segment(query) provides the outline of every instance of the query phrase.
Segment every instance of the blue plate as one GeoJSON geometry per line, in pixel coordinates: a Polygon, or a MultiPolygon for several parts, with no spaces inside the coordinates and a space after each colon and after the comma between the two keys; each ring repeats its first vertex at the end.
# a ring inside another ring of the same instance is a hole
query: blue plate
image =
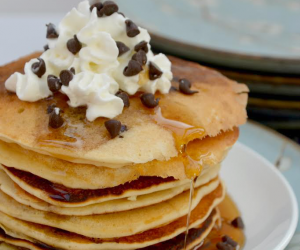
{"type": "MultiPolygon", "coordinates": [[[[295,193],[298,200],[298,204],[300,204],[300,146],[291,140],[272,130],[268,128],[253,122],[248,122],[247,124],[241,127],[240,143],[241,142],[254,150],[263,156],[271,162],[274,163],[286,178],[291,185],[295,193]]],[[[286,250],[300,250],[300,220],[298,226],[296,233],[294,237],[289,245],[286,250]]]]}
{"type": "Polygon", "coordinates": [[[246,69],[272,72],[291,73],[300,74],[300,2],[296,0],[182,0],[145,0],[141,1],[133,0],[119,1],[120,9],[132,19],[148,29],[153,34],[153,44],[160,49],[170,53],[187,57],[196,60],[227,66],[246,69]]]}

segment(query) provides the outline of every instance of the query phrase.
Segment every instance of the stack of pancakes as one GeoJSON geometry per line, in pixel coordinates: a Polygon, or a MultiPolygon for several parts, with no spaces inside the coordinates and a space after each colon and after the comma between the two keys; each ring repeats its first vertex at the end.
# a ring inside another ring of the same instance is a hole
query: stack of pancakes
{"type": "Polygon", "coordinates": [[[22,72],[25,62],[40,55],[34,54],[0,68],[0,243],[0,249],[70,249],[74,250],[143,249],[184,249],[186,228],[188,220],[189,232],[186,243],[186,249],[192,249],[206,238],[212,229],[221,220],[217,207],[224,198],[226,192],[224,184],[219,177],[220,163],[238,138],[238,126],[246,121],[247,86],[229,80],[220,74],[207,68],[171,57],[174,77],[172,90],[166,95],[157,95],[160,99],[159,107],[153,110],[143,107],[137,94],[130,98],[131,105],[117,119],[127,126],[127,130],[112,140],[104,125],[105,119],[100,118],[91,123],[85,119],[85,108],[72,108],[67,105],[66,97],[60,94],[35,103],[28,103],[19,100],[15,94],[7,92],[4,85],[5,80],[14,72],[22,72]],[[64,126],[58,129],[53,129],[48,126],[49,118],[47,107],[54,105],[63,110],[64,126]],[[185,95],[178,91],[178,81],[184,77],[192,83],[192,88],[200,92],[194,95],[185,95]],[[194,192],[189,191],[194,186],[194,192]]]}

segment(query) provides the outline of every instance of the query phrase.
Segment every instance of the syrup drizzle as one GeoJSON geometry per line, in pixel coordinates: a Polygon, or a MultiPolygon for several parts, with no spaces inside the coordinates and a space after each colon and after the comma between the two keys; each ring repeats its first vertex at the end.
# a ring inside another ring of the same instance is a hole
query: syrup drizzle
{"type": "Polygon", "coordinates": [[[192,207],[194,192],[194,187],[195,179],[200,175],[203,168],[199,161],[195,160],[189,156],[186,149],[189,142],[198,138],[203,138],[205,135],[205,130],[199,127],[195,127],[181,122],[167,119],[162,115],[161,109],[160,107],[155,110],[154,116],[152,116],[155,121],[159,125],[172,132],[175,141],[175,145],[179,155],[184,165],[185,169],[186,176],[191,180],[189,200],[189,207],[187,217],[186,231],[185,235],[184,246],[184,250],[186,249],[188,235],[190,223],[190,218],[192,207]]]}

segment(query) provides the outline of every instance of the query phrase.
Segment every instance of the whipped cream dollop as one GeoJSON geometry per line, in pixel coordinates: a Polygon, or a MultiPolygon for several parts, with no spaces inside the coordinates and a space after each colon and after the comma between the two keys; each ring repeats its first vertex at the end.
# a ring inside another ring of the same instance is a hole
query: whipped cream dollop
{"type": "Polygon", "coordinates": [[[66,15],[55,30],[57,37],[48,38],[48,48],[40,57],[44,63],[46,70],[43,75],[34,73],[33,67],[40,61],[36,58],[25,64],[25,74],[15,73],[5,83],[7,90],[15,92],[20,100],[34,102],[54,94],[49,88],[47,80],[49,75],[59,78],[62,71],[71,69],[75,73],[70,82],[58,90],[69,97],[69,105],[73,107],[87,106],[87,120],[92,121],[99,117],[113,118],[122,113],[124,106],[123,100],[115,95],[120,90],[132,95],[139,91],[155,94],[156,90],[166,95],[170,90],[172,77],[171,63],[166,56],[162,54],[154,55],[151,50],[149,33],[144,29],[136,26],[137,34],[128,31],[128,26],[133,24],[120,13],[116,12],[107,16],[104,14],[99,16],[99,9],[91,7],[89,1],[83,1],[66,15]],[[132,69],[128,69],[130,62],[140,48],[146,56],[145,64],[139,61],[141,69],[137,72],[132,69]],[[154,65],[161,73],[156,77],[149,77],[149,64],[154,65]],[[126,50],[120,52],[116,42],[125,45],[126,50]],[[143,49],[136,46],[142,42],[144,44],[143,49]],[[135,73],[123,74],[126,69],[135,73]],[[74,46],[71,50],[69,46],[74,46]]]}

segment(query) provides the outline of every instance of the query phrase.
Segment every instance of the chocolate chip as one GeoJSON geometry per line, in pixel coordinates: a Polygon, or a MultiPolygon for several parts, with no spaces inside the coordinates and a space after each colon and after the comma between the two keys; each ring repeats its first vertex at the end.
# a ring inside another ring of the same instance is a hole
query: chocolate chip
{"type": "Polygon", "coordinates": [[[172,86],[171,85],[170,92],[177,92],[178,90],[176,87],[172,86]]]}
{"type": "Polygon", "coordinates": [[[63,70],[62,72],[61,70],[60,77],[60,78],[62,85],[67,86],[69,86],[70,81],[72,81],[73,77],[73,73],[69,70],[63,70]]]}
{"type": "Polygon", "coordinates": [[[33,73],[37,75],[40,79],[46,72],[46,66],[44,60],[40,58],[37,58],[38,61],[40,61],[33,64],[32,65],[32,69],[33,73]]]}
{"type": "Polygon", "coordinates": [[[145,52],[146,51],[141,50],[132,56],[132,60],[134,60],[138,62],[143,65],[145,65],[147,62],[147,56],[145,52]]]}
{"type": "Polygon", "coordinates": [[[75,75],[76,71],[75,73],[75,68],[73,67],[69,69],[71,70],[70,71],[75,75]]]}
{"type": "Polygon", "coordinates": [[[236,242],[230,237],[226,235],[222,237],[222,241],[225,243],[229,244],[230,245],[233,247],[237,247],[238,245],[238,243],[236,242]]]}
{"type": "Polygon", "coordinates": [[[122,91],[120,91],[115,95],[118,97],[122,99],[124,104],[124,107],[128,107],[130,106],[130,102],[128,94],[122,91]]]}
{"type": "Polygon", "coordinates": [[[118,55],[119,57],[122,56],[122,55],[130,50],[130,48],[128,47],[123,43],[119,41],[117,41],[116,44],[119,50],[119,55],[118,55]]]}
{"type": "Polygon", "coordinates": [[[44,46],[44,51],[50,50],[49,49],[49,45],[48,44],[44,46]]]}
{"type": "Polygon", "coordinates": [[[125,17],[124,13],[120,12],[117,13],[121,15],[124,17],[125,19],[125,17]]]}
{"type": "Polygon", "coordinates": [[[57,33],[55,25],[51,23],[50,23],[46,25],[47,27],[47,31],[46,38],[50,39],[54,39],[59,37],[58,33],[57,33]]]}
{"type": "Polygon", "coordinates": [[[90,8],[91,13],[95,7],[97,10],[97,15],[98,17],[102,17],[104,13],[103,14],[102,7],[103,9],[103,4],[100,2],[93,4],[90,8]]]}
{"type": "Polygon", "coordinates": [[[218,250],[234,250],[234,248],[230,245],[223,242],[218,242],[216,246],[218,250]]]}
{"type": "Polygon", "coordinates": [[[151,62],[150,61],[149,68],[149,79],[151,80],[155,80],[161,77],[163,73],[160,69],[155,63],[151,62]]]}
{"type": "Polygon", "coordinates": [[[140,34],[140,31],[138,27],[135,23],[128,19],[128,20],[125,21],[126,25],[126,28],[127,36],[132,38],[133,37],[138,36],[136,35],[140,34]]]}
{"type": "Polygon", "coordinates": [[[67,43],[67,47],[69,51],[75,55],[81,50],[82,46],[82,45],[79,41],[76,35],[74,35],[74,38],[70,39],[67,43]]]}
{"type": "Polygon", "coordinates": [[[56,106],[55,104],[52,104],[48,106],[47,109],[47,114],[48,114],[52,113],[54,109],[56,106]]]}
{"type": "Polygon", "coordinates": [[[52,91],[54,93],[58,92],[61,88],[62,84],[59,78],[53,75],[49,75],[47,79],[48,86],[50,91],[52,91]]]}
{"type": "Polygon", "coordinates": [[[126,125],[121,125],[121,129],[120,132],[122,133],[128,131],[128,129],[126,125]]]}
{"type": "Polygon", "coordinates": [[[140,73],[143,69],[142,65],[138,62],[134,60],[130,60],[128,65],[124,70],[123,74],[128,77],[134,76],[140,73]]]}
{"type": "Polygon", "coordinates": [[[244,225],[243,221],[241,217],[238,217],[236,218],[231,222],[232,226],[236,227],[234,228],[244,229],[245,226],[244,225]]]}
{"type": "Polygon", "coordinates": [[[105,126],[109,133],[112,139],[116,137],[120,134],[122,126],[121,122],[116,120],[110,120],[105,122],[105,126]]]}
{"type": "Polygon", "coordinates": [[[49,126],[55,129],[59,128],[63,125],[64,121],[61,115],[60,109],[58,108],[56,106],[50,114],[49,119],[49,126]]]}
{"type": "Polygon", "coordinates": [[[189,89],[191,88],[191,82],[189,80],[185,79],[180,79],[179,82],[179,89],[181,93],[188,95],[192,95],[199,92],[199,91],[189,89]]]}
{"type": "Polygon", "coordinates": [[[144,93],[146,94],[142,94],[140,98],[144,106],[146,106],[148,108],[156,108],[154,107],[158,106],[159,102],[159,98],[155,99],[155,96],[153,94],[149,93],[144,93]]]}
{"type": "Polygon", "coordinates": [[[105,15],[108,16],[112,15],[113,13],[118,12],[119,8],[117,4],[115,2],[111,1],[108,1],[104,2],[102,10],[105,15]]]}
{"type": "Polygon", "coordinates": [[[143,41],[141,42],[134,47],[136,48],[134,48],[136,52],[140,51],[141,50],[145,51],[147,54],[149,50],[148,45],[149,44],[145,41],[143,41]]]}

